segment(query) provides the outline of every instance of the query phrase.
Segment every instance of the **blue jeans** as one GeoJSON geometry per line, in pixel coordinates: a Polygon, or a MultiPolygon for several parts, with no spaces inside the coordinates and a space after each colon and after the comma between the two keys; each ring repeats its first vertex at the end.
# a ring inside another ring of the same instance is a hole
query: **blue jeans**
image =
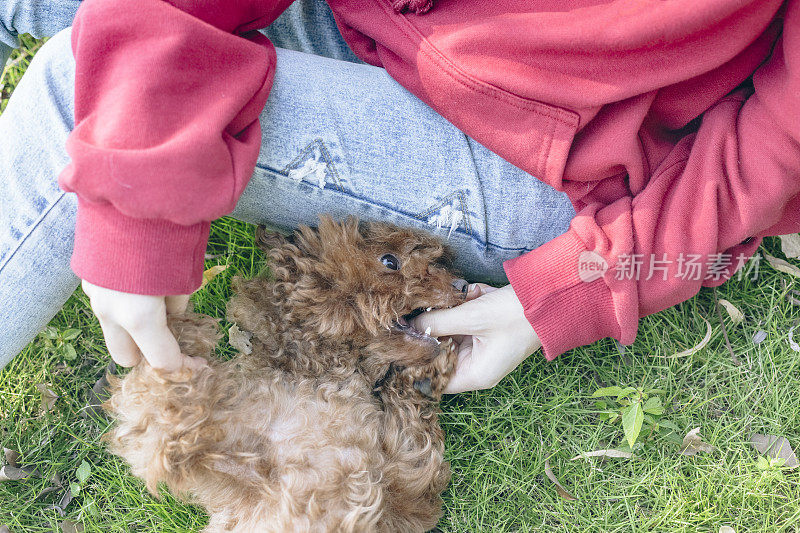
{"type": "MultiPolygon", "coordinates": [[[[423,229],[440,235],[454,249],[458,266],[467,279],[506,283],[501,262],[533,249],[566,231],[574,212],[566,196],[513,166],[469,138],[390,78],[383,69],[360,63],[343,41],[323,0],[299,0],[265,31],[279,49],[275,83],[261,118],[264,139],[257,167],[232,216],[242,220],[291,230],[300,224],[314,224],[319,213],[355,216],[423,229]]],[[[17,33],[29,32],[41,36],[58,33],[39,51],[0,119],[0,325],[0,368],[24,348],[57,312],[80,283],[69,267],[76,213],[76,197],[59,190],[56,178],[68,161],[63,144],[73,125],[73,63],[68,28],[79,3],[74,1],[5,0],[0,12],[0,42],[14,47],[17,33]]]]}

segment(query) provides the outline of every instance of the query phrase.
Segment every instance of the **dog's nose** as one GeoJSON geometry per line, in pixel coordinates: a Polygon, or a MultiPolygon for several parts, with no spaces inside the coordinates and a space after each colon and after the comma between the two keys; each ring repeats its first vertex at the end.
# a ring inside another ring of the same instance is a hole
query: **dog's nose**
{"type": "Polygon", "coordinates": [[[466,295],[469,285],[467,281],[463,279],[457,279],[452,282],[452,285],[456,291],[460,292],[466,295]]]}

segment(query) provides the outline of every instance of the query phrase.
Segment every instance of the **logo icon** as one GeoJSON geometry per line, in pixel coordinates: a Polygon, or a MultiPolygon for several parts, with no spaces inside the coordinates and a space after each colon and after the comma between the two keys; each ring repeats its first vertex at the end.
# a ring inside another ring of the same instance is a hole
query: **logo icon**
{"type": "Polygon", "coordinates": [[[595,252],[586,250],[579,255],[578,262],[578,275],[583,282],[589,283],[598,279],[602,278],[608,269],[608,263],[602,256],[595,252]]]}

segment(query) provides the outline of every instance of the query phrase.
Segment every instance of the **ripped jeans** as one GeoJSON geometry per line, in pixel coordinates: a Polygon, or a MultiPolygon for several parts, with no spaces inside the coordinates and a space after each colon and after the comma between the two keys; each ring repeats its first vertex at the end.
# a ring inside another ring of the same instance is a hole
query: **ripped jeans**
{"type": "MultiPolygon", "coordinates": [[[[456,265],[468,280],[507,283],[501,262],[535,248],[566,231],[574,212],[566,196],[512,165],[469,138],[394,81],[383,69],[363,64],[351,52],[339,34],[328,6],[321,0],[298,0],[264,32],[278,48],[276,80],[261,118],[263,137],[260,156],[254,173],[232,216],[244,221],[288,229],[304,224],[314,224],[321,212],[340,217],[350,215],[424,229],[442,236],[455,251],[456,265]]],[[[19,33],[29,32],[38,37],[58,33],[39,51],[0,119],[0,325],[0,368],[24,348],[59,310],[80,283],[69,267],[76,215],[76,198],[58,189],[57,177],[68,161],[63,144],[73,125],[73,62],[69,27],[79,1],[4,0],[0,13],[0,58],[5,60],[19,33]]]]}

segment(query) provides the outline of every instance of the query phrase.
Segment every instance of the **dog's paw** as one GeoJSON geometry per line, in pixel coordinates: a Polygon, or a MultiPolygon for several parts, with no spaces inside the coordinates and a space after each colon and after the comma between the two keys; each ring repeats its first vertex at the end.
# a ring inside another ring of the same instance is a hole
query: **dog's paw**
{"type": "Polygon", "coordinates": [[[441,399],[443,392],[455,369],[458,355],[453,340],[449,338],[442,341],[439,347],[439,355],[430,364],[408,367],[402,370],[405,379],[412,384],[413,389],[427,398],[434,400],[441,399]]]}
{"type": "Polygon", "coordinates": [[[418,379],[414,381],[413,386],[416,390],[425,396],[430,398],[434,398],[434,396],[431,378],[427,377],[426,378],[418,379]]]}
{"type": "Polygon", "coordinates": [[[433,6],[433,0],[393,0],[392,3],[393,8],[397,13],[412,12],[416,14],[423,14],[429,11],[433,6]]]}

